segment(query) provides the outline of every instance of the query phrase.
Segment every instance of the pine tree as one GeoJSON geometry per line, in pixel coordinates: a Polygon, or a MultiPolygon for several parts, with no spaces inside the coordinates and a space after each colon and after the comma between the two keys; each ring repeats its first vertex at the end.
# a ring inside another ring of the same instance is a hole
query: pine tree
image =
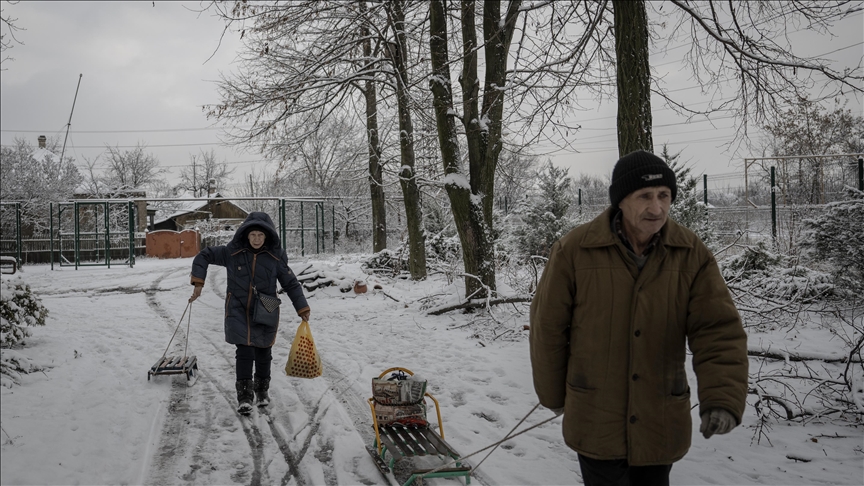
{"type": "Polygon", "coordinates": [[[698,179],[691,174],[692,167],[688,167],[684,164],[679,162],[680,153],[670,154],[666,145],[664,143],[660,156],[665,160],[676,175],[677,191],[677,197],[671,207],[669,216],[675,221],[694,231],[707,246],[713,250],[712,245],[716,243],[715,233],[715,226],[710,220],[706,205],[702,202],[700,192],[698,188],[698,179]]]}
{"type": "Polygon", "coordinates": [[[534,201],[530,200],[520,212],[524,223],[517,231],[517,244],[519,252],[526,256],[538,255],[547,256],[553,243],[566,233],[573,225],[567,214],[570,204],[570,188],[572,181],[568,174],[568,169],[556,167],[548,160],[542,171],[538,173],[538,194],[534,201]]]}

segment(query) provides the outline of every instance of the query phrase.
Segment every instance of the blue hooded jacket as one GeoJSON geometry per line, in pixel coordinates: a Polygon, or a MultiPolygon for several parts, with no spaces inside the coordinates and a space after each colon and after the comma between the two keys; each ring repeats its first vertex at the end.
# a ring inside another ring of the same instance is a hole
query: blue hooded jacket
{"type": "Polygon", "coordinates": [[[251,212],[239,227],[231,241],[225,246],[208,247],[200,251],[193,261],[191,276],[191,284],[203,284],[210,264],[227,267],[227,284],[224,326],[225,338],[228,343],[270,348],[274,344],[278,327],[256,324],[251,321],[251,306],[253,302],[253,283],[259,292],[275,296],[277,280],[289,297],[298,315],[309,309],[301,285],[287,263],[287,256],[271,218],[265,212],[251,212]],[[262,231],[266,236],[264,246],[254,251],[248,242],[248,233],[253,230],[262,231]]]}

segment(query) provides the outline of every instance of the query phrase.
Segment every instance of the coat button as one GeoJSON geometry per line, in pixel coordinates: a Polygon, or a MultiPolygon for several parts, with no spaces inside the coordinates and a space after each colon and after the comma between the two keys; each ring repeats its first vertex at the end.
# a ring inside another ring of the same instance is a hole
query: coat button
{"type": "Polygon", "coordinates": [[[639,375],[637,374],[633,374],[632,376],[632,380],[635,381],[639,379],[639,375]]]}
{"type": "Polygon", "coordinates": [[[638,337],[641,335],[641,331],[640,330],[636,330],[634,333],[635,336],[638,337]]]}
{"type": "Polygon", "coordinates": [[[629,420],[630,423],[634,425],[637,420],[637,419],[635,415],[632,415],[629,420]]]}

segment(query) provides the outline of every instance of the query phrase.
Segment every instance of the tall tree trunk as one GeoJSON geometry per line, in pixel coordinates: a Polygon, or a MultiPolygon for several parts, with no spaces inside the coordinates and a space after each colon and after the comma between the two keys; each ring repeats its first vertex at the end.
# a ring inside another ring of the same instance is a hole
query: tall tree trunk
{"type": "MultiPolygon", "coordinates": [[[[380,162],[381,150],[377,117],[377,99],[376,84],[373,79],[367,79],[364,83],[363,93],[366,105],[366,124],[369,160],[369,179],[371,198],[373,252],[377,253],[387,248],[387,232],[385,196],[383,182],[383,169],[380,162]]],[[[363,24],[361,28],[361,34],[364,59],[371,60],[373,56],[371,37],[367,25],[363,24]]],[[[366,2],[362,0],[359,4],[361,11],[366,12],[366,2]]],[[[371,67],[368,63],[366,67],[371,67]]]]}
{"type": "Polygon", "coordinates": [[[371,199],[372,221],[373,252],[377,253],[387,248],[387,229],[385,195],[383,183],[383,168],[380,162],[381,149],[378,130],[377,113],[377,98],[375,82],[370,80],[365,82],[363,93],[366,101],[366,113],[369,160],[368,164],[369,170],[369,180],[371,199]]]}
{"type": "MultiPolygon", "coordinates": [[[[458,136],[450,75],[449,53],[447,49],[447,20],[443,0],[432,0],[429,4],[429,44],[432,63],[432,75],[428,84],[432,91],[441,157],[444,167],[444,187],[450,200],[450,205],[462,249],[462,257],[465,267],[465,297],[476,298],[486,297],[495,290],[495,269],[492,227],[485,218],[482,188],[479,182],[483,164],[469,166],[470,181],[461,170],[458,136]]],[[[485,149],[483,129],[476,106],[477,89],[473,88],[477,83],[477,64],[471,46],[477,45],[473,27],[474,23],[474,6],[469,2],[463,2],[462,12],[463,35],[469,34],[468,40],[463,40],[466,68],[463,73],[462,85],[471,88],[464,98],[466,124],[473,132],[468,141],[469,158],[476,157],[482,160],[485,149]],[[474,104],[470,104],[473,96],[474,104]]]]}
{"type": "Polygon", "coordinates": [[[501,138],[502,134],[504,91],[506,84],[508,54],[521,4],[521,0],[511,0],[508,5],[506,15],[502,24],[500,9],[501,4],[500,0],[487,0],[484,4],[484,19],[483,26],[485,46],[486,69],[482,113],[486,123],[486,132],[482,165],[479,171],[480,182],[478,186],[484,197],[484,213],[488,226],[492,229],[492,217],[494,204],[494,184],[497,165],[502,146],[501,138]]]}
{"type": "Polygon", "coordinates": [[[427,276],[425,245],[425,235],[419,189],[416,178],[413,123],[410,108],[410,98],[408,90],[407,45],[404,31],[405,25],[404,0],[393,0],[385,5],[394,31],[396,43],[389,47],[395,70],[396,89],[399,119],[401,167],[399,174],[403,195],[408,233],[409,269],[413,280],[422,280],[427,276]]]}
{"type": "Polygon", "coordinates": [[[653,152],[652,127],[652,117],[650,99],[650,72],[648,43],[649,39],[646,10],[644,0],[613,0],[617,77],[618,108],[617,120],[619,155],[622,156],[636,150],[644,150],[653,152]]]}

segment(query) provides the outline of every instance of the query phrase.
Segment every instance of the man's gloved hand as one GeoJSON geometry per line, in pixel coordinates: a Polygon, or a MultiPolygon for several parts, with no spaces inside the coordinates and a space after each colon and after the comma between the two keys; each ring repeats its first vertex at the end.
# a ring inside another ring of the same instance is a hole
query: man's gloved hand
{"type": "Polygon", "coordinates": [[[737,426],[736,419],[729,412],[724,409],[718,408],[708,410],[701,415],[701,422],[700,431],[706,439],[715,434],[725,434],[729,432],[737,426]]]}
{"type": "Polygon", "coordinates": [[[562,408],[556,408],[550,409],[554,414],[555,412],[556,417],[562,415],[564,412],[564,407],[560,407],[562,408]]]}

